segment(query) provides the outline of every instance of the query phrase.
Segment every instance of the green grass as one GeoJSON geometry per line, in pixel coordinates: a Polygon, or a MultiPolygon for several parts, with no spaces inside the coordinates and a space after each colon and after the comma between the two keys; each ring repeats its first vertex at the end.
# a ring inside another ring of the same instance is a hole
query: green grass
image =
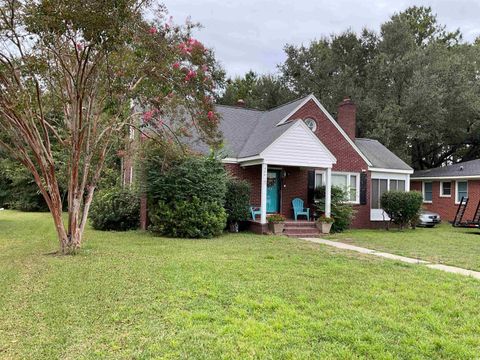
{"type": "Polygon", "coordinates": [[[246,234],[228,235],[212,240],[185,240],[158,238],[139,232],[115,233],[87,232],[85,246],[79,255],[66,257],[49,255],[57,246],[48,214],[26,214],[8,211],[0,213],[0,359],[95,359],[99,358],[122,359],[246,359],[370,358],[397,359],[474,359],[480,352],[480,281],[406,264],[360,255],[293,239],[246,234]]]}
{"type": "Polygon", "coordinates": [[[383,229],[379,230],[350,230],[343,233],[332,235],[328,237],[330,239],[378,250],[425,260],[437,263],[446,264],[474,270],[480,270],[480,230],[476,229],[455,228],[448,224],[443,224],[434,228],[418,228],[414,230],[410,229],[401,231],[394,229],[387,231],[383,229]]]}

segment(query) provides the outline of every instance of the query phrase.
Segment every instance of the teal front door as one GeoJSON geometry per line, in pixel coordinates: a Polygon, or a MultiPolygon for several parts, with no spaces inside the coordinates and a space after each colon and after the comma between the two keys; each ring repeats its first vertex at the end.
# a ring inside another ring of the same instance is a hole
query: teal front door
{"type": "Polygon", "coordinates": [[[267,174],[267,213],[278,213],[280,209],[280,170],[269,170],[267,174]]]}

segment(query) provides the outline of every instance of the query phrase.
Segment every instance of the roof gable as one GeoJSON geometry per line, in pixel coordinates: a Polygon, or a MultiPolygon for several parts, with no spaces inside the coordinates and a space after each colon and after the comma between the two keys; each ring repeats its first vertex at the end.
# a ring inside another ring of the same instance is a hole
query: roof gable
{"type": "Polygon", "coordinates": [[[279,137],[262,152],[259,156],[266,162],[270,164],[277,164],[294,166],[331,168],[336,162],[336,158],[320,140],[304,123],[299,121],[294,123],[279,137]]]}
{"type": "Polygon", "coordinates": [[[280,126],[286,123],[288,123],[295,114],[297,112],[310,101],[313,101],[315,104],[323,113],[327,118],[335,127],[346,140],[349,144],[358,154],[365,162],[369,166],[373,166],[369,160],[360,150],[353,141],[346,133],[338,123],[324,107],[315,96],[312,94],[302,100],[295,109],[292,109],[290,113],[283,117],[282,120],[277,123],[277,126],[280,126]]]}

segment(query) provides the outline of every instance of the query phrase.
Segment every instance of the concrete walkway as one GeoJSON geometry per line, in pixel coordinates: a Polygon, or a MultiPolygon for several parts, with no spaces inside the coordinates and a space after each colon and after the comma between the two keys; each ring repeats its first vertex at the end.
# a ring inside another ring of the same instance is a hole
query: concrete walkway
{"type": "Polygon", "coordinates": [[[439,270],[451,273],[459,274],[465,276],[469,276],[480,280],[480,272],[476,271],[469,270],[457,267],[444,265],[440,264],[433,264],[427,261],[406,257],[365,248],[343,243],[323,239],[315,238],[301,238],[299,239],[304,240],[319,244],[322,244],[345,250],[353,251],[357,252],[376,256],[407,263],[412,264],[420,264],[432,269],[439,270]]]}

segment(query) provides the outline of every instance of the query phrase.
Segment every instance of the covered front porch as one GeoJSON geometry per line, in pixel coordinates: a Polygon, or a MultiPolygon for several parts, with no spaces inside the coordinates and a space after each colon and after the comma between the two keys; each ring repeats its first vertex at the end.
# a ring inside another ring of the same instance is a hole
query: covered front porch
{"type": "Polygon", "coordinates": [[[324,176],[325,192],[325,215],[330,217],[331,209],[331,168],[313,168],[286,166],[262,163],[258,169],[261,173],[259,186],[260,190],[260,204],[251,204],[259,207],[260,216],[256,216],[254,220],[262,224],[267,224],[267,215],[279,213],[283,215],[288,219],[293,220],[295,214],[292,203],[294,199],[300,199],[303,203],[303,208],[309,208],[310,212],[308,217],[304,214],[298,216],[298,220],[309,221],[313,220],[313,191],[316,186],[316,171],[321,170],[324,176]]]}
{"type": "MultiPolygon", "coordinates": [[[[296,198],[301,199],[305,208],[310,207],[313,203],[313,192],[316,180],[315,171],[321,169],[323,177],[322,181],[325,185],[325,216],[331,216],[331,170],[337,160],[319,139],[302,121],[298,120],[292,125],[281,125],[290,127],[262,151],[256,155],[236,159],[235,163],[240,169],[236,175],[249,181],[252,189],[251,200],[251,206],[259,207],[251,229],[256,232],[263,232],[266,227],[268,214],[279,213],[288,218],[293,218],[292,200],[296,198]]],[[[301,219],[311,221],[313,216],[313,208],[308,219],[301,219]]]]}

